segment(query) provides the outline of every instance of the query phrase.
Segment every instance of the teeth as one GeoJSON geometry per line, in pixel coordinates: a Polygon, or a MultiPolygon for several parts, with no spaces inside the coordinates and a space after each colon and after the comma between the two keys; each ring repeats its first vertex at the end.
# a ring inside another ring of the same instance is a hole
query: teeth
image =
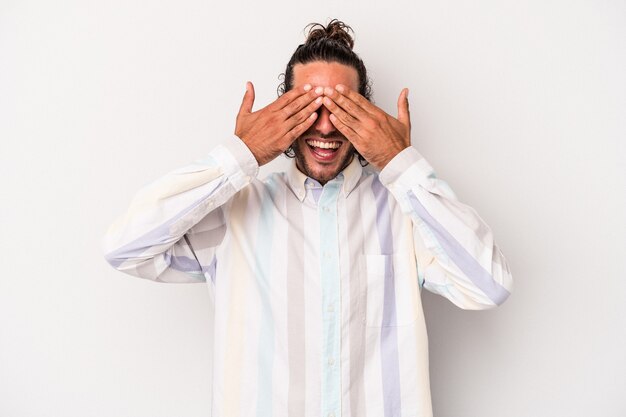
{"type": "Polygon", "coordinates": [[[313,140],[309,140],[305,141],[310,145],[316,147],[324,149],[336,149],[340,147],[341,143],[339,142],[325,142],[313,140]]]}

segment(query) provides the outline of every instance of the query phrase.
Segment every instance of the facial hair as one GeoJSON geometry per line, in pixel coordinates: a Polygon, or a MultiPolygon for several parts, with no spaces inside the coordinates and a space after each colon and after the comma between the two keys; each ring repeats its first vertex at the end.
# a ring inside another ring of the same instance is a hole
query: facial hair
{"type": "Polygon", "coordinates": [[[307,176],[314,179],[322,185],[334,178],[349,165],[355,155],[355,150],[353,145],[349,141],[345,141],[342,146],[348,146],[349,148],[339,165],[339,169],[325,173],[321,176],[316,178],[315,174],[303,154],[303,152],[300,148],[301,141],[297,140],[292,143],[292,148],[294,152],[298,168],[307,176]]]}

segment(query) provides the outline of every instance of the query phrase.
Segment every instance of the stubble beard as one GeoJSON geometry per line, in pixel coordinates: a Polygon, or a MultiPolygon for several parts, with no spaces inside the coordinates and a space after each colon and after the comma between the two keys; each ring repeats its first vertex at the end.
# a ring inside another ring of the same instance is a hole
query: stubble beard
{"type": "MultiPolygon", "coordinates": [[[[355,151],[354,147],[351,143],[346,141],[343,146],[349,146],[348,150],[342,159],[336,170],[317,174],[304,156],[303,152],[300,148],[301,141],[297,140],[292,143],[292,148],[294,152],[297,165],[302,172],[309,177],[314,179],[322,185],[334,178],[349,165],[355,155],[355,151]]],[[[305,144],[304,146],[309,146],[305,144]]]]}

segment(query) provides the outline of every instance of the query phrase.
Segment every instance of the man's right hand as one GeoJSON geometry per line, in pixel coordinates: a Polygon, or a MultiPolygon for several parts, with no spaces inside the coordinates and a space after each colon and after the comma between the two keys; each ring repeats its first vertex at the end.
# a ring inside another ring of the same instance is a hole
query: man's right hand
{"type": "Polygon", "coordinates": [[[253,84],[249,81],[246,85],[246,91],[236,121],[235,133],[248,147],[256,158],[257,162],[261,166],[271,161],[283,152],[314,123],[317,117],[316,111],[322,104],[323,87],[318,87],[314,89],[308,84],[295,88],[285,93],[272,103],[259,110],[252,112],[255,95],[253,84]]]}

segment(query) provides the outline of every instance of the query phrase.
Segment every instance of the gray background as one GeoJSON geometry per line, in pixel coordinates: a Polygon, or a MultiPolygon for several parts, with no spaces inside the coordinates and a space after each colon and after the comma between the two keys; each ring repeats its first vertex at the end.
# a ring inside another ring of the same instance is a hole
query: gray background
{"type": "MultiPolygon", "coordinates": [[[[0,229],[0,416],[92,416],[141,417],[209,415],[210,327],[207,285],[158,284],[118,273],[104,262],[99,245],[105,229],[143,184],[208,152],[231,132],[247,79],[256,83],[256,110],[274,99],[281,72],[309,22],[339,17],[356,29],[356,47],[373,77],[376,104],[395,116],[397,95],[404,86],[411,88],[412,141],[464,202],[473,206],[492,228],[513,272],[514,293],[501,308],[482,312],[462,311],[441,297],[423,292],[430,342],[433,404],[436,417],[597,417],[626,416],[625,304],[626,240],[626,121],[626,5],[623,1],[499,0],[378,3],[331,1],[210,5],[207,1],[61,1],[0,1],[0,229]]],[[[286,161],[281,157],[261,171],[284,168],[286,161]]]]}

